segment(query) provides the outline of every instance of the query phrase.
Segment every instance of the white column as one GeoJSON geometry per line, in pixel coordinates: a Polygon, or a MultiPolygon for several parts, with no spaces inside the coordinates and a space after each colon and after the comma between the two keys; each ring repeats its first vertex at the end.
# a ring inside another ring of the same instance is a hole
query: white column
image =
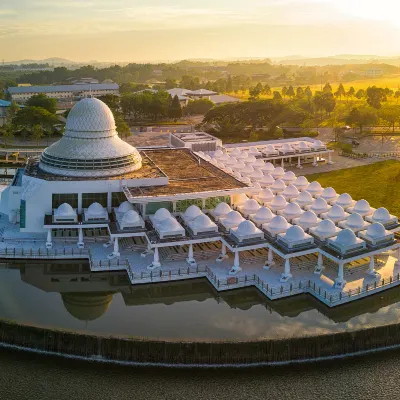
{"type": "Polygon", "coordinates": [[[236,269],[240,269],[240,264],[239,251],[238,251],[233,254],[235,254],[234,259],[234,268],[236,269]]]}
{"type": "Polygon", "coordinates": [[[333,164],[332,160],[332,156],[330,151],[328,154],[328,164],[333,164]]]}
{"type": "Polygon", "coordinates": [[[292,276],[290,268],[290,259],[286,259],[285,261],[284,268],[284,272],[282,275],[280,280],[281,282],[285,282],[289,280],[292,276]]]}
{"type": "Polygon", "coordinates": [[[223,243],[222,242],[221,252],[221,256],[226,256],[227,252],[227,249],[225,244],[223,243]]]}
{"type": "Polygon", "coordinates": [[[323,264],[323,257],[321,253],[318,253],[318,258],[317,265],[315,269],[314,273],[319,274],[321,273],[324,267],[323,264]]]}
{"type": "Polygon", "coordinates": [[[142,214],[143,218],[145,218],[146,212],[146,204],[142,204],[142,214]]]}
{"type": "Polygon", "coordinates": [[[335,281],[335,287],[338,288],[344,288],[346,282],[344,279],[344,261],[340,261],[339,264],[338,272],[338,276],[336,280],[335,281]]]}
{"type": "Polygon", "coordinates": [[[81,214],[82,212],[82,193],[78,193],[78,214],[81,214]]]}
{"type": "Polygon", "coordinates": [[[370,261],[368,270],[368,274],[374,274],[375,272],[375,259],[373,255],[371,256],[370,257],[370,261]]]}
{"type": "Polygon", "coordinates": [[[275,265],[275,263],[273,257],[273,252],[271,248],[269,248],[268,251],[268,256],[267,261],[263,268],[268,270],[271,266],[275,265]]]}
{"type": "Polygon", "coordinates": [[[78,228],[78,239],[77,246],[78,248],[82,248],[84,247],[83,236],[83,230],[82,228],[78,228]]]}
{"type": "Polygon", "coordinates": [[[46,248],[52,248],[52,230],[53,229],[49,228],[47,234],[46,248]]]}
{"type": "Polygon", "coordinates": [[[120,256],[119,247],[119,241],[118,237],[115,237],[114,240],[114,245],[113,256],[118,257],[120,256]]]}
{"type": "Polygon", "coordinates": [[[153,267],[160,267],[161,265],[159,257],[159,251],[158,247],[155,247],[154,250],[154,256],[152,264],[153,267]]]}
{"type": "Polygon", "coordinates": [[[314,155],[314,161],[312,165],[312,166],[317,167],[318,166],[317,161],[317,157],[318,156],[314,155]]]}
{"type": "Polygon", "coordinates": [[[231,196],[233,195],[229,196],[230,200],[230,205],[232,208],[233,202],[233,196],[231,196]]]}
{"type": "Polygon", "coordinates": [[[298,156],[298,161],[297,168],[302,169],[301,163],[300,156],[298,156]]]}
{"type": "Polygon", "coordinates": [[[282,158],[281,163],[281,167],[284,168],[284,158],[282,158]]]}
{"type": "Polygon", "coordinates": [[[186,260],[187,260],[188,263],[193,263],[195,262],[193,248],[193,244],[189,244],[188,256],[186,260]]]}
{"type": "Polygon", "coordinates": [[[216,262],[222,262],[226,259],[228,259],[227,253],[227,249],[225,244],[222,241],[221,243],[221,252],[217,259],[216,258],[216,262]]]}
{"type": "Polygon", "coordinates": [[[107,195],[107,207],[108,213],[111,213],[112,209],[112,192],[108,192],[107,195]]]}
{"type": "Polygon", "coordinates": [[[400,266],[400,248],[398,248],[397,251],[397,260],[395,264],[396,266],[400,266]]]}
{"type": "Polygon", "coordinates": [[[175,213],[176,213],[176,209],[177,203],[178,202],[174,201],[172,203],[172,212],[175,213]]]}
{"type": "Polygon", "coordinates": [[[202,209],[204,210],[206,207],[206,200],[204,197],[202,200],[202,209]]]}

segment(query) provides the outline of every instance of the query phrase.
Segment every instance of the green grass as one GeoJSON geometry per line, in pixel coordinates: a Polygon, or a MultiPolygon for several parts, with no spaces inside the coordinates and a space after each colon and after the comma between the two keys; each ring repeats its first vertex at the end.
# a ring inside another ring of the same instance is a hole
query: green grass
{"type": "Polygon", "coordinates": [[[345,169],[324,173],[319,173],[306,176],[310,182],[318,180],[323,187],[333,187],[339,194],[344,193],[348,193],[356,200],[364,199],[368,201],[373,208],[386,207],[393,215],[400,215],[400,161],[390,160],[359,167],[345,169]]]}

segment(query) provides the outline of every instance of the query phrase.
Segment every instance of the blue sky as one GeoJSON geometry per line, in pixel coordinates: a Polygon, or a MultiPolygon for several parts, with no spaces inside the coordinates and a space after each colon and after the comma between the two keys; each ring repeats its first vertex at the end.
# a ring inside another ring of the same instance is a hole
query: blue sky
{"type": "Polygon", "coordinates": [[[107,61],[172,60],[187,58],[269,57],[296,54],[311,56],[344,53],[381,54],[400,54],[400,40],[398,16],[400,12],[400,2],[393,0],[294,0],[205,0],[201,1],[185,0],[76,0],[0,0],[0,57],[9,60],[58,56],[78,60],[96,59],[107,61]]]}

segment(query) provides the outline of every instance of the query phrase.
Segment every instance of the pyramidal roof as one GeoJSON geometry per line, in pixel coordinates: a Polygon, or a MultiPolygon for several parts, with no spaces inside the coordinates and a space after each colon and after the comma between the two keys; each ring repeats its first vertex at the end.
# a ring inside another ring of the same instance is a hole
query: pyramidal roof
{"type": "Polygon", "coordinates": [[[136,148],[122,140],[118,135],[113,114],[105,103],[95,98],[86,98],[76,103],[71,110],[68,116],[63,137],[58,141],[45,149],[41,156],[39,168],[48,173],[56,175],[82,177],[115,176],[131,172],[141,168],[141,157],[136,148]]]}

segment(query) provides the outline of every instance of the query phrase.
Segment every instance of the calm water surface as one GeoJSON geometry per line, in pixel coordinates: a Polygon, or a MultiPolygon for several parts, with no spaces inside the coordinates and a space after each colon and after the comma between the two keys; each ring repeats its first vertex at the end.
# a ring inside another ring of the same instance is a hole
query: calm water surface
{"type": "Polygon", "coordinates": [[[118,273],[91,274],[86,264],[12,264],[0,266],[0,318],[7,318],[24,323],[104,334],[109,334],[168,339],[250,339],[284,337],[325,333],[400,322],[400,289],[396,288],[354,303],[331,309],[309,296],[304,295],[285,300],[270,302],[255,289],[245,289],[218,293],[204,280],[147,285],[132,287],[127,279],[126,274],[118,273]]]}

